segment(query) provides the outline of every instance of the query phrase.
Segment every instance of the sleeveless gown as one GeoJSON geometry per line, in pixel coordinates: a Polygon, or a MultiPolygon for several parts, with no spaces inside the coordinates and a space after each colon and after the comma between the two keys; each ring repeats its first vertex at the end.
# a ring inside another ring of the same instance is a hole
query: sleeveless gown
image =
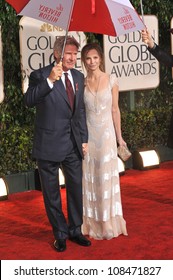
{"type": "Polygon", "coordinates": [[[127,235],[126,223],[123,217],[120,189],[119,174],[118,169],[117,146],[116,137],[112,117],[112,95],[111,90],[114,85],[118,83],[115,75],[109,75],[108,84],[107,88],[103,89],[96,93],[91,92],[87,86],[85,87],[84,98],[89,136],[88,146],[89,150],[83,161],[83,221],[82,230],[83,234],[88,235],[95,239],[110,239],[121,234],[127,235]]]}

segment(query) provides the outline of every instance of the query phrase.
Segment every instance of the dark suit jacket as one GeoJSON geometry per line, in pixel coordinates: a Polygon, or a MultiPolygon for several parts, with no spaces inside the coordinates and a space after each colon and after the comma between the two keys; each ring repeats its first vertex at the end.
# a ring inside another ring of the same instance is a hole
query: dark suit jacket
{"type": "MultiPolygon", "coordinates": [[[[167,53],[163,50],[162,50],[157,44],[155,49],[148,48],[148,49],[157,60],[163,64],[169,67],[173,67],[173,55],[171,55],[167,53]]],[[[168,138],[168,144],[167,142],[168,147],[173,148],[173,112],[172,114],[170,124],[170,126],[168,138]]]]}
{"type": "Polygon", "coordinates": [[[29,81],[29,86],[24,98],[26,106],[31,107],[36,107],[36,114],[34,138],[33,149],[33,158],[38,159],[62,162],[63,161],[67,153],[71,131],[73,134],[80,154],[83,158],[82,149],[82,143],[88,143],[88,133],[86,123],[85,109],[83,100],[84,86],[84,75],[75,69],[71,70],[74,82],[75,90],[75,107],[73,113],[70,106],[65,88],[61,79],[54,83],[53,89],[50,88],[47,82],[47,78],[51,71],[53,64],[32,72],[29,81]]]}
{"type": "Polygon", "coordinates": [[[173,67],[173,55],[171,55],[167,53],[163,50],[162,50],[157,44],[155,49],[148,48],[148,49],[157,60],[165,65],[169,67],[173,67]]]}

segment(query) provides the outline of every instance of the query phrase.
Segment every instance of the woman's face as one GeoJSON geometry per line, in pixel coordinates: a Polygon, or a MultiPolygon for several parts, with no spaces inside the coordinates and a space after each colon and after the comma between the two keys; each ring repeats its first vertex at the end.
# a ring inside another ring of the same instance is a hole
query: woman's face
{"type": "Polygon", "coordinates": [[[101,59],[98,53],[95,49],[93,49],[89,51],[88,52],[85,57],[85,66],[87,70],[95,71],[96,70],[99,68],[101,61],[101,59]]]}

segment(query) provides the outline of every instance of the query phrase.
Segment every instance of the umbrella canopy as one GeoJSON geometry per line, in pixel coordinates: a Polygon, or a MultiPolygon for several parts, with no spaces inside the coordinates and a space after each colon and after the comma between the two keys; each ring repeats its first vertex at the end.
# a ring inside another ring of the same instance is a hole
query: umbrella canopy
{"type": "Polygon", "coordinates": [[[133,31],[145,29],[145,25],[130,2],[131,1],[125,0],[87,0],[83,1],[79,0],[33,0],[6,0],[16,11],[18,15],[22,15],[34,18],[41,21],[49,23],[53,25],[58,26],[65,30],[73,31],[77,31],[90,32],[108,35],[113,36],[119,36],[133,31]]]}

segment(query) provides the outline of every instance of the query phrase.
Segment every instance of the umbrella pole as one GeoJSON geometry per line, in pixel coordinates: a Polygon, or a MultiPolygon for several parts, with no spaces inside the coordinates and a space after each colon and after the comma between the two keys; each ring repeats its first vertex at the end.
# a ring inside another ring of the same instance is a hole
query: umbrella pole
{"type": "Polygon", "coordinates": [[[67,28],[65,36],[62,50],[61,57],[60,61],[64,60],[63,59],[65,46],[66,44],[68,32],[68,30],[67,28]]]}
{"type": "Polygon", "coordinates": [[[65,47],[67,39],[68,31],[71,19],[73,9],[75,0],[73,0],[71,7],[70,13],[67,26],[65,37],[63,46],[61,56],[61,60],[59,61],[62,61],[63,60],[64,52],[65,47]]]}
{"type": "Polygon", "coordinates": [[[144,17],[143,6],[143,4],[142,0],[140,0],[141,10],[142,19],[144,24],[145,24],[144,17]]]}

